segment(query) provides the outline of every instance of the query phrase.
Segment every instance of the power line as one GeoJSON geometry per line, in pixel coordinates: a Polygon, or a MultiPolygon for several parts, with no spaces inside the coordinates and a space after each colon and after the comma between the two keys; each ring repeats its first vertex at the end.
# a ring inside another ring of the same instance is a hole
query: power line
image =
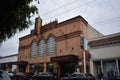
{"type": "Polygon", "coordinates": [[[97,0],[93,0],[88,2],[87,2],[78,6],[68,10],[57,14],[53,16],[46,18],[45,20],[52,18],[58,15],[65,14],[63,13],[69,12],[76,9],[76,8],[80,8],[81,5],[81,7],[89,4],[94,2],[95,1],[97,0]]]}
{"type": "Polygon", "coordinates": [[[77,1],[78,1],[80,0],[76,0],[72,1],[59,7],[52,10],[46,12],[41,15],[48,15],[48,13],[51,13],[56,11],[60,9],[61,8],[65,7],[74,3],[77,1]]]}
{"type": "Polygon", "coordinates": [[[115,22],[119,22],[120,21],[120,17],[116,17],[118,18],[114,18],[106,20],[96,23],[93,24],[97,26],[106,24],[115,22]]]}

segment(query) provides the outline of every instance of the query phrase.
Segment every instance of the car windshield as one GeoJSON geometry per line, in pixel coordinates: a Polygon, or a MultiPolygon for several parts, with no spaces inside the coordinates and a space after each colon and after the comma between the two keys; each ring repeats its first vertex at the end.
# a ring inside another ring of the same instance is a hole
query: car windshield
{"type": "Polygon", "coordinates": [[[85,76],[82,74],[73,74],[69,76],[72,77],[81,77],[81,78],[85,76]]]}
{"type": "Polygon", "coordinates": [[[38,75],[43,76],[48,76],[53,74],[46,72],[41,72],[39,73],[38,74],[38,75]]]}
{"type": "Polygon", "coordinates": [[[91,74],[85,74],[86,77],[93,78],[93,75],[91,74]]]}
{"type": "Polygon", "coordinates": [[[11,80],[7,74],[6,72],[2,71],[0,71],[0,80],[11,80]]]}

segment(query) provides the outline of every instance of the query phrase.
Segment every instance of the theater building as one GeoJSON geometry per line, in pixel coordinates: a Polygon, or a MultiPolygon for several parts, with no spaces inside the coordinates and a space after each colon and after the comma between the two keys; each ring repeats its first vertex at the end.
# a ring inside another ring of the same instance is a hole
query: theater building
{"type": "MultiPolygon", "coordinates": [[[[30,34],[27,35],[23,37],[19,38],[19,46],[18,57],[18,61],[22,61],[26,63],[27,64],[18,65],[17,70],[17,71],[21,71],[28,72],[32,71],[34,72],[37,65],[38,65],[38,63],[44,72],[48,71],[57,73],[58,75],[66,73],[71,73],[75,71],[77,69],[81,71],[79,72],[84,72],[83,57],[83,50],[80,46],[81,43],[80,42],[81,36],[87,39],[88,39],[88,23],[84,18],[80,16],[77,16],[75,17],[62,22],[58,23],[58,21],[56,20],[52,22],[42,25],[42,20],[40,17],[36,18],[35,23],[35,28],[32,30],[31,30],[30,34]]],[[[89,59],[88,54],[89,56],[89,50],[85,51],[86,59],[86,72],[89,72],[89,59]]]]}

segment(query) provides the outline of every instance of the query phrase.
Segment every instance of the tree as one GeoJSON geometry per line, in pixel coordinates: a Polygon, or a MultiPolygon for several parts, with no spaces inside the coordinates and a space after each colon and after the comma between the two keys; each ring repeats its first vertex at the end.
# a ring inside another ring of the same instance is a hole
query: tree
{"type": "Polygon", "coordinates": [[[34,1],[38,1],[39,4],[39,0],[0,0],[0,6],[1,10],[0,17],[0,46],[1,44],[1,43],[7,39],[8,39],[15,35],[15,33],[22,31],[29,27],[32,23],[31,19],[30,21],[31,17],[35,14],[38,14],[38,10],[36,6],[34,5],[30,5],[30,3],[34,1]]]}

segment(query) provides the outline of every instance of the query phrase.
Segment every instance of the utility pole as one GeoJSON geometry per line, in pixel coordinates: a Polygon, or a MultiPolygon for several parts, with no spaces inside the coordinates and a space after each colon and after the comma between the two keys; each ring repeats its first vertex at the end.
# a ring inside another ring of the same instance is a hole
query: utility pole
{"type": "Polygon", "coordinates": [[[86,59],[85,46],[85,42],[84,33],[84,29],[82,23],[81,25],[82,29],[82,33],[81,37],[83,37],[83,56],[84,68],[84,73],[86,73],[86,59]]]}
{"type": "Polygon", "coordinates": [[[80,37],[80,46],[83,50],[83,59],[84,69],[84,73],[86,73],[86,55],[85,51],[87,46],[86,45],[86,41],[84,37],[84,26],[78,21],[76,21],[80,23],[80,28],[82,31],[82,33],[80,37]]]}

